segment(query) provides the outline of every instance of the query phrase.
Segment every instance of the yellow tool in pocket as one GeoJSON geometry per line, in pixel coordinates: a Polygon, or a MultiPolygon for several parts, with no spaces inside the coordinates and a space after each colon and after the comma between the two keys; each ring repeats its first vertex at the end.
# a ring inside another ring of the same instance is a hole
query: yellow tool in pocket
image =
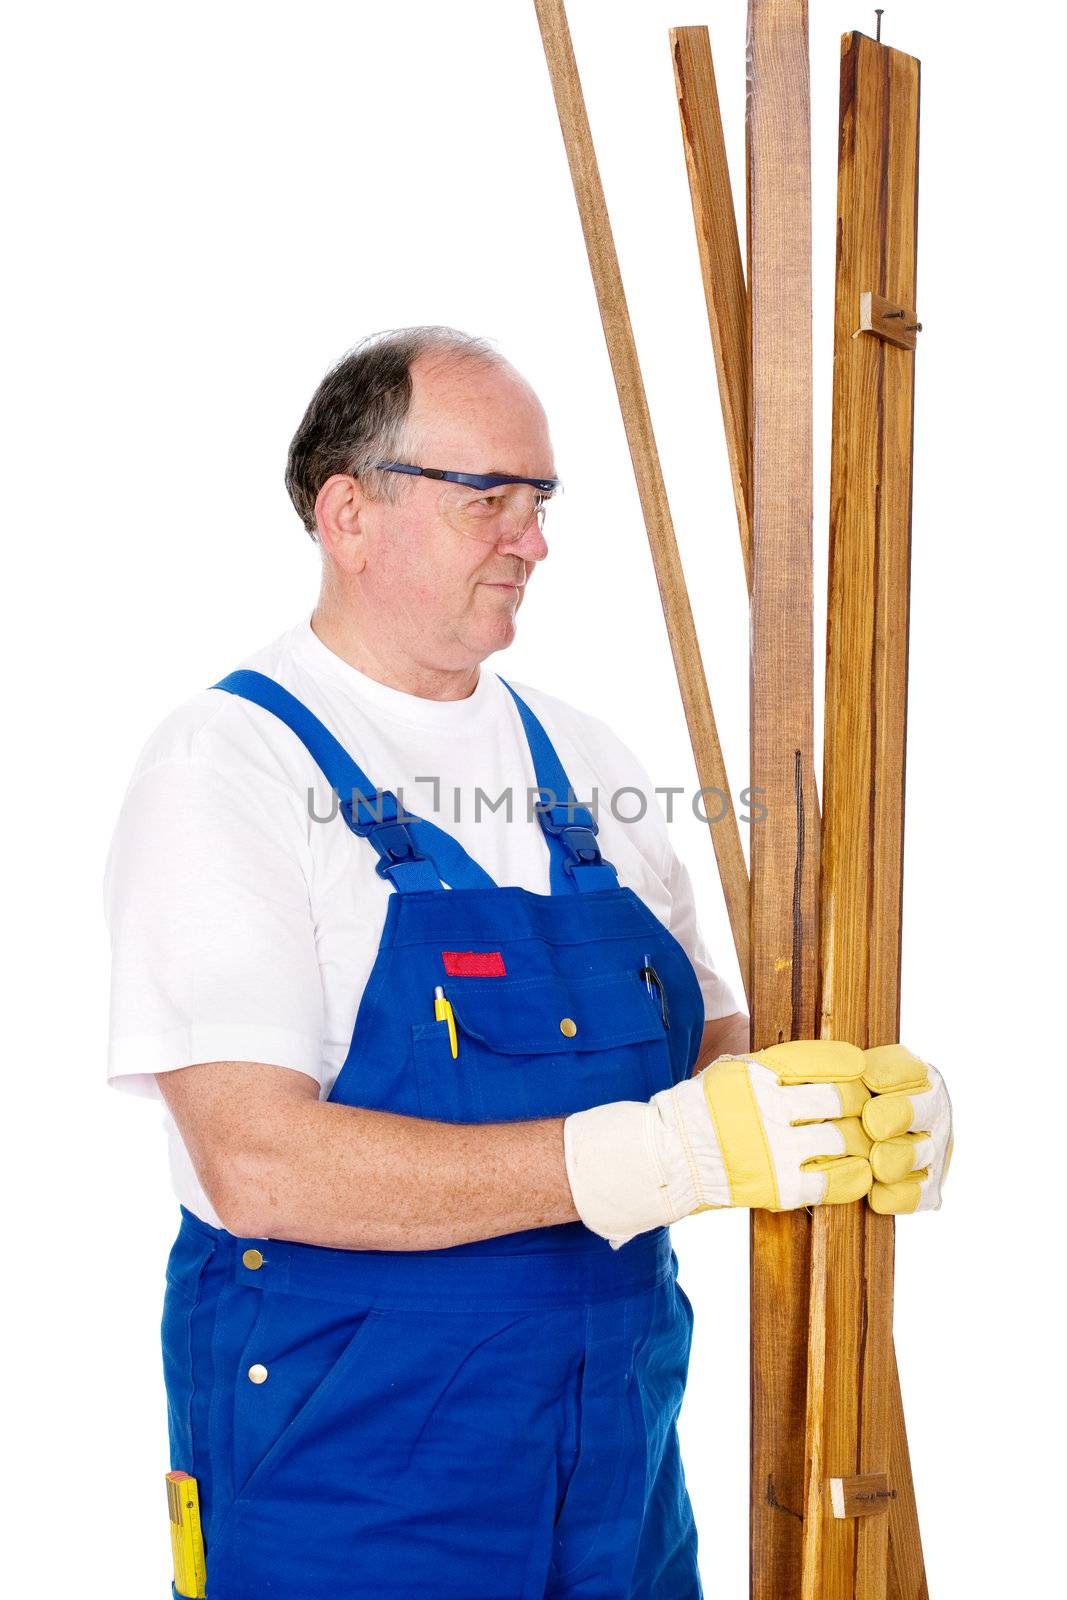
{"type": "Polygon", "coordinates": [[[452,1058],[458,1058],[458,1042],[454,1016],[451,1004],[446,997],[442,986],[436,986],[434,992],[435,1020],[446,1020],[452,1058]]]}
{"type": "Polygon", "coordinates": [[[201,1524],[197,1480],[183,1471],[171,1471],[166,1474],[166,1480],[173,1558],[175,1587],[178,1594],[191,1600],[203,1600],[206,1595],[206,1566],[201,1524]]]}

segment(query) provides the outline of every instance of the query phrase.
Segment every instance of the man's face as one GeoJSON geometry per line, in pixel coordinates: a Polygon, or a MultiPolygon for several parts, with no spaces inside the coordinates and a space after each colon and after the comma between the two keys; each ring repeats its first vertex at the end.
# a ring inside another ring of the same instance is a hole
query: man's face
{"type": "MultiPolygon", "coordinates": [[[[359,582],[374,617],[408,655],[434,668],[470,667],[511,643],[516,630],[515,618],[534,568],[548,554],[545,539],[535,518],[527,529],[498,546],[459,531],[440,515],[439,505],[445,485],[436,479],[403,477],[400,503],[365,502],[360,514],[366,560],[359,582]]],[[[544,412],[532,390],[514,369],[489,366],[472,360],[446,361],[421,358],[411,368],[413,392],[407,427],[416,450],[406,458],[411,464],[454,471],[534,477],[555,477],[553,453],[544,412]]]]}

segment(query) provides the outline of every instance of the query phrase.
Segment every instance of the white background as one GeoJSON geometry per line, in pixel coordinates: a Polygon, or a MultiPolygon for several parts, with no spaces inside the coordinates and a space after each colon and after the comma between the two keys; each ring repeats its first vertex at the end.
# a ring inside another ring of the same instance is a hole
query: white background
{"type": "MultiPolygon", "coordinates": [[[[9,193],[5,571],[7,1050],[5,1269],[10,1399],[8,1527],[23,1574],[11,1591],[140,1600],[166,1594],[165,1418],[157,1339],[163,1264],[175,1224],[157,1110],[104,1089],[108,955],[98,890],[110,829],[138,748],[164,713],[312,608],[318,564],[282,489],[286,445],[325,368],[365,332],[436,320],[494,337],[544,398],[566,489],[507,667],[609,720],[662,782],[692,784],[692,762],[533,8],[527,0],[77,5],[57,0],[9,16],[3,94],[9,193]]],[[[912,634],[902,1037],[950,1077],[958,1148],[943,1212],[899,1225],[897,1338],[930,1580],[934,1598],[1044,1591],[1055,1533],[1040,1509],[1062,1478],[1057,1212],[1062,1137],[1061,912],[1052,841],[1060,823],[1061,439],[1062,8],[904,3],[888,5],[883,37],[923,61],[912,634]]],[[[710,24],[737,202],[743,208],[744,3],[642,4],[571,0],[570,19],[733,789],[747,782],[747,625],[744,586],[670,71],[668,25],[710,24]]],[[[747,1216],[696,1218],[674,1231],[699,1321],[682,1432],[709,1596],[741,1597],[747,1579],[747,1216]]],[[[875,27],[868,8],[814,0],[811,16],[817,593],[825,586],[839,33],[875,27]]],[[[686,815],[676,826],[716,959],[736,977],[707,830],[686,815]]]]}

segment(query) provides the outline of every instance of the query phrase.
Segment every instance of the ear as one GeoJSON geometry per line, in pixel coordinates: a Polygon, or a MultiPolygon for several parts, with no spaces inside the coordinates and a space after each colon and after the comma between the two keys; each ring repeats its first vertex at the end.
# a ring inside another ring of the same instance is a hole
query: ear
{"type": "Polygon", "coordinates": [[[361,517],[368,500],[359,480],[347,474],[333,474],[321,487],[316,498],[315,511],[319,542],[337,565],[348,571],[361,572],[366,561],[365,540],[361,517]]]}

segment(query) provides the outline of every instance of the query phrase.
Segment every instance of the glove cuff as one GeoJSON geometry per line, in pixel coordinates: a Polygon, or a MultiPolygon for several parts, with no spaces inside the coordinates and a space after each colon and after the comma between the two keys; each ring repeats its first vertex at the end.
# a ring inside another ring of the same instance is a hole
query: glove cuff
{"type": "Polygon", "coordinates": [[[563,1125],[565,1164],[575,1206],[584,1225],[610,1242],[616,1249],[635,1235],[675,1220],[669,1215],[654,1156],[651,1123],[654,1114],[649,1103],[617,1101],[567,1116],[563,1125]]]}
{"type": "Polygon", "coordinates": [[[574,1201],[583,1223],[617,1247],[638,1233],[672,1223],[699,1210],[731,1204],[723,1159],[704,1097],[703,1085],[697,1076],[656,1094],[647,1104],[620,1100],[571,1115],[564,1120],[565,1161],[574,1201]]]}

